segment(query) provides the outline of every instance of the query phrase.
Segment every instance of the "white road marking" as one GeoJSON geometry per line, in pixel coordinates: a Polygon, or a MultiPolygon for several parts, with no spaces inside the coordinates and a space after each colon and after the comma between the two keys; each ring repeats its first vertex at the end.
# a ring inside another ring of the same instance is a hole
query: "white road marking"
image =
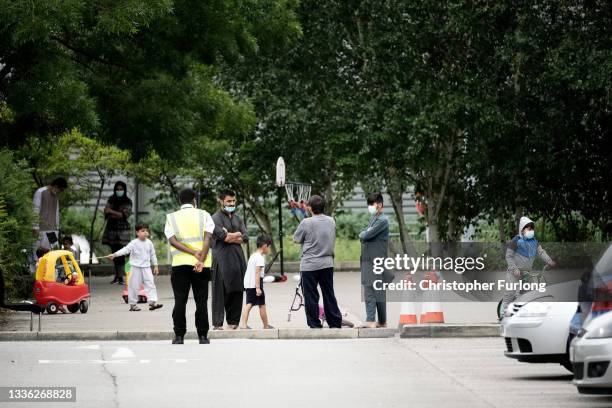
{"type": "Polygon", "coordinates": [[[124,347],[119,347],[111,357],[112,358],[130,358],[135,357],[135,355],[131,349],[124,347]]]}
{"type": "MultiPolygon", "coordinates": [[[[58,364],[56,365],[65,364],[126,364],[130,363],[145,364],[149,364],[156,361],[154,359],[118,359],[114,359],[105,360],[99,359],[69,360],[55,360],[39,359],[38,362],[40,364],[58,364]]],[[[176,363],[181,364],[199,361],[203,360],[199,358],[187,359],[172,359],[164,358],[157,361],[167,361],[176,363]]]]}
{"type": "Polygon", "coordinates": [[[95,345],[80,346],[77,348],[82,349],[98,350],[100,349],[100,345],[94,344],[95,345]]]}
{"type": "Polygon", "coordinates": [[[130,362],[127,360],[90,360],[91,363],[98,364],[124,364],[130,362]]]}
{"type": "Polygon", "coordinates": [[[79,364],[83,361],[81,360],[38,360],[39,362],[39,364],[79,364]]]}

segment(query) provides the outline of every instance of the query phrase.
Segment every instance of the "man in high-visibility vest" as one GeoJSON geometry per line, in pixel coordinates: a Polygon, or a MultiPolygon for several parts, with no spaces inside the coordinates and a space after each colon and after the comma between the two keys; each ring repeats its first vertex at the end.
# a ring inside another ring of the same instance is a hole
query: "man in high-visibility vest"
{"type": "Polygon", "coordinates": [[[171,343],[176,344],[183,344],[186,331],[186,308],[190,287],[193,291],[196,308],[195,323],[200,344],[209,344],[208,335],[209,326],[207,305],[208,297],[208,283],[211,278],[211,257],[209,253],[211,238],[215,225],[209,213],[196,207],[195,199],[196,195],[193,189],[184,189],[179,194],[179,200],[181,204],[181,210],[166,215],[165,234],[171,246],[172,264],[171,284],[174,293],[175,303],[172,314],[175,337],[171,343]]]}

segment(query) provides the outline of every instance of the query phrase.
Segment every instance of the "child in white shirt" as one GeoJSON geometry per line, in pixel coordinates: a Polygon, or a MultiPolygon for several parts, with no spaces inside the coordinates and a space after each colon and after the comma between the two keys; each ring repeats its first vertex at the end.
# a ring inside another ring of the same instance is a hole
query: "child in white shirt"
{"type": "Polygon", "coordinates": [[[265,255],[269,253],[272,243],[271,237],[265,235],[261,235],[256,240],[257,249],[249,258],[246,271],[244,278],[244,286],[246,293],[246,306],[243,312],[242,317],[241,329],[250,329],[247,323],[250,312],[253,306],[258,306],[261,318],[265,329],[272,329],[273,327],[269,325],[265,303],[265,294],[263,290],[263,280],[265,269],[265,255]]]}
{"type": "Polygon", "coordinates": [[[130,255],[131,270],[128,282],[128,302],[130,305],[130,311],[140,311],[141,309],[137,306],[138,294],[141,285],[144,285],[144,290],[147,296],[149,303],[149,310],[152,311],[162,307],[162,304],[157,303],[158,298],[153,276],[159,274],[156,255],[153,243],[148,239],[149,233],[148,225],[136,225],[136,232],[137,238],[131,241],[124,247],[118,251],[108,256],[111,260],[116,257],[130,255]],[[153,267],[153,274],[150,268],[153,267]]]}

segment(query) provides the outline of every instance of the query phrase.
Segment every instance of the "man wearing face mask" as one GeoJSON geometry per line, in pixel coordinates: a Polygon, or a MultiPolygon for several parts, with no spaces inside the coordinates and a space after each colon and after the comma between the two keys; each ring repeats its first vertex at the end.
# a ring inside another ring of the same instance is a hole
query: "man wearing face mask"
{"type": "Polygon", "coordinates": [[[243,283],[247,265],[241,245],[248,241],[247,229],[244,223],[236,213],[236,193],[230,190],[223,190],[219,195],[220,209],[212,216],[215,226],[212,245],[213,257],[212,271],[213,277],[212,321],[214,330],[222,330],[225,316],[228,325],[228,329],[233,330],[237,328],[240,321],[244,290],[243,283]]]}
{"type": "Polygon", "coordinates": [[[386,327],[386,293],[382,290],[375,290],[373,285],[375,280],[381,280],[386,283],[393,281],[393,275],[390,271],[386,270],[381,274],[375,274],[373,271],[373,263],[375,258],[388,258],[389,224],[388,220],[383,212],[384,201],[381,193],[374,193],[367,196],[368,211],[371,216],[371,218],[367,228],[360,232],[359,237],[361,244],[361,255],[360,259],[361,267],[361,283],[363,287],[363,295],[366,311],[366,326],[371,328],[382,327],[386,327]],[[376,315],[378,311],[378,323],[376,323],[376,315]]]}
{"type": "MultiPolygon", "coordinates": [[[[533,270],[533,263],[538,255],[546,264],[552,266],[556,265],[539,243],[535,237],[535,227],[534,222],[527,217],[521,217],[519,224],[519,234],[512,239],[508,245],[506,252],[506,260],[508,267],[506,274],[506,282],[517,283],[521,278],[524,272],[533,270]]],[[[504,296],[501,310],[505,312],[508,305],[516,299],[520,294],[520,290],[507,290],[504,296]]]]}

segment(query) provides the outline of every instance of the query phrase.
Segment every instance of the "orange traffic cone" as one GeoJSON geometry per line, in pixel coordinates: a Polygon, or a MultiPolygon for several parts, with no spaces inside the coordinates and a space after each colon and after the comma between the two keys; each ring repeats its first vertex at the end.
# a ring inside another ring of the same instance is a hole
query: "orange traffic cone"
{"type": "MultiPolygon", "coordinates": [[[[408,291],[408,293],[403,292],[402,298],[400,314],[398,327],[401,329],[404,325],[418,324],[416,308],[416,304],[414,301],[414,297],[415,295],[413,291],[408,291]]],[[[412,281],[412,276],[406,273],[404,280],[408,281],[412,281]]]]}
{"type": "MultiPolygon", "coordinates": [[[[444,323],[444,317],[442,307],[440,300],[440,295],[438,291],[428,290],[423,293],[423,298],[427,300],[422,303],[422,312],[420,316],[420,323],[444,323]]],[[[430,283],[435,283],[439,281],[439,276],[434,270],[426,274],[425,279],[427,282],[422,285],[428,288],[430,283]]]]}

